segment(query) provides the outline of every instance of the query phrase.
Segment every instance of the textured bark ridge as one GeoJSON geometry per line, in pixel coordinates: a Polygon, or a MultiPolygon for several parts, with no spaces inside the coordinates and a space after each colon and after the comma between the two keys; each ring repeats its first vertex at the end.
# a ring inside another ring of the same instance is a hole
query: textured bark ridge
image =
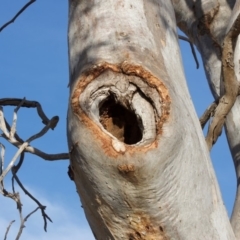
{"type": "Polygon", "coordinates": [[[156,136],[161,133],[163,123],[168,119],[170,108],[170,99],[166,88],[163,83],[149,72],[140,66],[134,65],[127,62],[118,65],[110,64],[105,62],[96,65],[89,69],[81,76],[73,94],[72,101],[73,109],[81,121],[84,121],[87,126],[91,125],[92,132],[98,133],[98,137],[102,140],[106,147],[109,148],[109,153],[116,154],[115,152],[124,152],[128,149],[133,151],[136,147],[144,145],[144,149],[156,146],[156,136]]]}

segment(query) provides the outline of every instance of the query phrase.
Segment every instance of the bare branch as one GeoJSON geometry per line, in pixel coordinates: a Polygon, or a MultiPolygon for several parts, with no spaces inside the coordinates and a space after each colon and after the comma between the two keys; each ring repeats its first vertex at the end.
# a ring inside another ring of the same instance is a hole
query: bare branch
{"type": "Polygon", "coordinates": [[[18,163],[15,167],[15,173],[17,173],[21,166],[24,160],[25,154],[26,153],[22,152],[20,158],[20,159],[18,163]]]}
{"type": "Polygon", "coordinates": [[[20,237],[22,233],[24,226],[25,228],[24,224],[30,216],[36,212],[39,208],[38,206],[36,209],[35,209],[31,212],[23,219],[22,219],[19,229],[16,239],[16,240],[20,239],[20,237]]]}
{"type": "Polygon", "coordinates": [[[0,183],[3,180],[6,175],[12,168],[14,164],[19,156],[23,151],[28,144],[28,142],[24,142],[18,150],[12,159],[8,166],[3,172],[0,177],[0,183]]]}
{"type": "Polygon", "coordinates": [[[7,235],[11,227],[11,226],[15,221],[16,220],[12,220],[9,224],[6,230],[5,237],[4,235],[4,240],[8,239],[7,238],[7,235]]]}
{"type": "MultiPolygon", "coordinates": [[[[60,160],[64,160],[69,159],[69,153],[50,154],[45,153],[38,149],[29,145],[29,146],[26,147],[24,151],[27,152],[31,153],[40,157],[44,159],[45,160],[51,161],[60,160]]],[[[9,142],[14,145],[14,146],[19,148],[24,141],[19,137],[17,133],[15,133],[14,137],[16,138],[14,139],[10,139],[4,136],[3,137],[9,142]]],[[[10,131],[11,128],[9,124],[5,118],[5,123],[8,130],[10,131]]]]}
{"type": "MultiPolygon", "coordinates": [[[[22,152],[20,158],[20,159],[17,165],[15,166],[13,166],[12,170],[13,172],[13,168],[16,175],[21,166],[24,160],[25,155],[24,152],[22,152]]],[[[12,177],[12,189],[13,193],[15,193],[14,180],[16,178],[12,177]]]]}
{"type": "Polygon", "coordinates": [[[44,222],[44,230],[47,231],[47,221],[48,219],[51,223],[52,222],[51,218],[45,213],[46,206],[43,206],[33,195],[28,192],[21,182],[16,174],[16,170],[14,166],[12,169],[12,171],[13,177],[16,181],[25,194],[31,198],[35,203],[36,201],[36,203],[40,209],[41,210],[44,222]]]}
{"type": "Polygon", "coordinates": [[[205,125],[211,116],[215,115],[213,114],[217,106],[217,104],[215,100],[205,111],[199,120],[202,128],[204,128],[205,125]]]}
{"type": "Polygon", "coordinates": [[[5,136],[8,138],[10,138],[10,135],[6,127],[4,116],[3,109],[1,105],[0,107],[0,128],[5,136]]]}
{"type": "Polygon", "coordinates": [[[193,44],[189,39],[189,38],[179,35],[178,34],[178,38],[182,40],[187,41],[190,45],[194,59],[196,63],[196,68],[199,69],[199,64],[195,50],[193,44]]]}
{"type": "Polygon", "coordinates": [[[38,102],[32,101],[28,101],[24,98],[23,100],[19,99],[0,99],[0,128],[3,132],[2,137],[15,146],[19,148],[5,170],[3,170],[4,156],[3,147],[0,153],[0,160],[1,168],[0,181],[2,184],[0,189],[0,193],[4,196],[8,197],[12,199],[16,202],[19,213],[20,219],[20,224],[19,231],[17,235],[16,239],[19,239],[22,233],[24,226],[24,224],[31,215],[39,209],[41,210],[42,215],[44,223],[44,230],[47,231],[47,220],[52,221],[45,211],[47,206],[43,206],[33,195],[29,193],[18,178],[17,173],[21,166],[24,160],[24,152],[27,151],[44,158],[44,159],[49,160],[69,159],[69,153],[57,154],[47,154],[33,147],[29,146],[30,142],[36,139],[41,137],[48,132],[49,128],[54,129],[59,121],[59,117],[56,116],[49,120],[44,113],[41,106],[38,102]],[[33,107],[37,108],[38,115],[39,115],[45,125],[42,130],[28,138],[26,141],[22,140],[16,133],[17,113],[20,107],[33,107]],[[22,206],[19,193],[15,192],[14,182],[15,180],[25,194],[29,196],[38,206],[38,207],[24,218],[23,219],[22,212],[22,206]],[[14,110],[13,123],[11,127],[4,117],[3,109],[2,106],[17,106],[14,110]],[[8,192],[3,185],[3,180],[6,175],[11,169],[12,173],[12,187],[13,193],[8,192]],[[17,160],[20,154],[20,159],[17,165],[15,167],[14,165],[17,160]]]}
{"type": "Polygon", "coordinates": [[[10,138],[14,137],[14,136],[16,132],[17,115],[17,113],[20,108],[24,102],[25,101],[25,97],[14,110],[13,119],[12,128],[11,126],[10,134],[10,138]]]}
{"type": "Polygon", "coordinates": [[[50,128],[54,129],[56,126],[59,120],[59,118],[60,117],[56,116],[54,117],[53,117],[43,129],[38,133],[32,136],[28,139],[27,138],[26,142],[30,142],[29,143],[34,140],[41,137],[45,134],[47,133],[47,132],[50,128]]]}
{"type": "MultiPolygon", "coordinates": [[[[36,101],[33,101],[25,100],[23,104],[22,103],[22,107],[31,108],[37,108],[37,111],[39,116],[42,120],[43,124],[48,125],[46,124],[50,121],[49,120],[43,111],[42,107],[40,103],[36,101]]],[[[22,99],[14,98],[2,98],[4,99],[0,99],[0,106],[17,106],[21,103],[22,99]]]]}
{"type": "Polygon", "coordinates": [[[213,145],[217,140],[220,134],[221,134],[222,128],[225,122],[225,119],[232,107],[236,100],[238,93],[239,86],[234,70],[234,64],[233,59],[235,46],[236,44],[236,40],[240,31],[240,13],[232,24],[230,29],[225,37],[223,42],[222,57],[222,62],[223,82],[225,91],[224,95],[220,98],[219,103],[216,109],[213,120],[209,128],[206,140],[209,149],[210,151],[213,145]]]}
{"type": "MultiPolygon", "coordinates": [[[[10,198],[16,202],[18,211],[19,212],[20,220],[20,224],[18,233],[16,239],[18,240],[20,237],[22,233],[24,226],[25,228],[24,224],[30,216],[34,213],[39,209],[42,208],[39,206],[34,210],[28,214],[25,218],[23,218],[22,211],[22,204],[20,198],[20,194],[18,193],[11,193],[4,189],[4,196],[10,198]]],[[[24,189],[23,189],[21,184],[21,186],[19,186],[24,190],[26,191],[25,187],[24,189]]],[[[14,178],[16,175],[13,170],[14,178]]],[[[21,183],[20,180],[18,178],[17,181],[21,183]]],[[[5,235],[6,237],[7,235],[8,229],[5,235]]],[[[10,223],[11,225],[15,220],[10,223]]],[[[42,207],[46,208],[45,206],[42,207]]],[[[10,229],[10,226],[9,227],[10,229]]]]}
{"type": "Polygon", "coordinates": [[[1,151],[0,154],[0,176],[2,174],[4,166],[4,161],[5,151],[5,147],[1,142],[0,144],[1,151]]]}
{"type": "Polygon", "coordinates": [[[40,132],[32,136],[28,139],[22,144],[13,158],[6,169],[5,170],[0,177],[0,183],[6,175],[11,169],[19,156],[29,144],[32,141],[36,139],[41,137],[42,136],[51,128],[55,128],[56,125],[59,119],[57,116],[54,116],[49,122],[40,132]]]}
{"type": "Polygon", "coordinates": [[[18,234],[16,238],[16,240],[18,240],[20,237],[22,233],[24,226],[25,228],[24,224],[32,214],[33,214],[39,209],[41,208],[39,207],[38,207],[35,209],[26,216],[21,223],[18,234]]]}
{"type": "Polygon", "coordinates": [[[1,27],[0,28],[0,32],[9,25],[14,22],[19,15],[33,3],[37,0],[30,0],[28,3],[23,6],[11,20],[6,23],[1,27]]]}

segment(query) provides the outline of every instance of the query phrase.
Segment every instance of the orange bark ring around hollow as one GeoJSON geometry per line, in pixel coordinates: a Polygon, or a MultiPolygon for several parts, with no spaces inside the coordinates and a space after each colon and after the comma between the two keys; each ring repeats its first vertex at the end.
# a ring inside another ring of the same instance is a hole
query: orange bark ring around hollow
{"type": "Polygon", "coordinates": [[[161,116],[157,121],[156,126],[157,132],[155,141],[145,146],[129,145],[125,144],[125,151],[121,152],[122,154],[125,152],[146,151],[152,148],[157,147],[157,136],[162,133],[162,127],[169,117],[170,111],[170,98],[168,92],[168,90],[163,83],[163,82],[146,70],[141,66],[132,64],[125,61],[120,64],[112,64],[105,62],[95,65],[82,73],[76,84],[71,100],[71,103],[73,111],[78,117],[81,122],[85,124],[88,128],[92,130],[96,139],[100,139],[103,145],[105,152],[111,155],[117,156],[115,155],[120,153],[116,152],[112,146],[112,138],[108,135],[104,133],[100,127],[93,122],[81,108],[79,102],[79,98],[81,94],[85,89],[89,83],[95,79],[105,71],[108,70],[118,73],[120,73],[131,76],[136,76],[140,78],[151,87],[156,89],[160,96],[162,102],[161,105],[161,116]]]}

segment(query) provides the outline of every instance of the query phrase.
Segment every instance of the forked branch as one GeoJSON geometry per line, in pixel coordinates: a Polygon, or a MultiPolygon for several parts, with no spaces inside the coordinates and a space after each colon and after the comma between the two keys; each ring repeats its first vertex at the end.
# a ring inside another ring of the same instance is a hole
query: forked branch
{"type": "MultiPolygon", "coordinates": [[[[19,148],[14,156],[8,164],[8,166],[4,169],[4,157],[5,149],[4,145],[0,143],[0,149],[1,147],[0,156],[0,193],[4,196],[10,198],[16,202],[20,218],[20,225],[18,233],[16,239],[19,239],[22,233],[25,223],[29,217],[39,209],[41,210],[42,215],[44,223],[44,230],[47,231],[47,220],[52,221],[45,211],[47,206],[42,205],[24,186],[17,175],[18,170],[20,169],[24,161],[25,152],[30,152],[46,159],[51,160],[68,159],[68,153],[60,154],[49,155],[44,153],[37,149],[30,146],[30,142],[36,139],[41,137],[48,132],[49,129],[54,129],[59,121],[59,117],[57,115],[49,120],[44,113],[41,106],[38,102],[34,101],[28,101],[24,98],[25,99],[0,99],[0,130],[3,132],[0,136],[6,139],[10,143],[19,148]],[[37,108],[38,115],[39,115],[45,125],[39,132],[29,137],[28,139],[24,140],[16,133],[17,120],[17,116],[18,110],[22,107],[33,107],[37,108]],[[22,204],[20,198],[20,194],[17,192],[15,192],[15,181],[25,194],[30,198],[37,204],[37,208],[30,213],[24,218],[22,214],[22,204]],[[3,106],[17,106],[14,110],[12,127],[4,117],[3,106]],[[4,177],[8,174],[11,169],[12,175],[12,193],[8,191],[4,187],[4,177]],[[19,160],[17,164],[18,158],[19,160]]],[[[5,234],[5,238],[6,238],[12,223],[12,221],[7,229],[5,234]]]]}
{"type": "MultiPolygon", "coordinates": [[[[5,99],[0,99],[0,120],[1,130],[3,131],[4,135],[1,136],[6,139],[9,142],[16,147],[20,148],[24,142],[24,140],[18,136],[19,135],[13,129],[4,117],[3,112],[1,106],[14,106],[19,107],[17,106],[21,105],[21,107],[32,108],[36,108],[38,114],[41,119],[43,124],[47,125],[50,124],[49,128],[50,127],[53,131],[58,121],[58,116],[53,117],[50,121],[45,114],[40,103],[36,101],[31,101],[24,99],[12,98],[3,98],[5,99]],[[14,131],[14,135],[12,134],[9,135],[9,132],[13,132],[14,131]]],[[[28,152],[38,156],[46,160],[52,161],[57,160],[65,159],[69,159],[69,154],[67,153],[52,154],[48,154],[30,145],[27,145],[23,151],[28,152]]],[[[15,115],[14,120],[16,117],[15,115]]]]}

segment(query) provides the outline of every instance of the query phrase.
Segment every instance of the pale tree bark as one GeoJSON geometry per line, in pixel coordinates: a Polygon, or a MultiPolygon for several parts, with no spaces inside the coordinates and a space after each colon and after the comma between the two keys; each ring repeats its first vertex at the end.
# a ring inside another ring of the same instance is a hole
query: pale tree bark
{"type": "MultiPolygon", "coordinates": [[[[176,29],[176,21],[172,2],[163,0],[111,0],[107,1],[93,0],[69,0],[69,28],[70,96],[68,115],[68,138],[73,176],[86,216],[96,239],[152,239],[214,239],[218,240],[235,239],[220,193],[218,185],[209,156],[209,152],[187,88],[181,60],[176,29]]],[[[175,5],[185,3],[180,0],[175,5]]],[[[188,19],[189,9],[184,20],[188,19]]]]}
{"type": "MultiPolygon", "coordinates": [[[[174,9],[175,8],[177,23],[180,28],[192,41],[197,47],[202,57],[205,70],[208,81],[214,97],[217,101],[226,91],[225,84],[222,73],[223,67],[222,62],[227,64],[227,59],[223,59],[224,51],[224,40],[234,22],[239,25],[239,20],[235,20],[239,18],[240,8],[240,1],[230,0],[204,0],[195,2],[190,0],[173,0],[174,9]]],[[[232,213],[231,222],[236,238],[240,240],[240,191],[239,187],[240,167],[239,163],[240,157],[240,126],[239,122],[240,116],[240,101],[238,96],[230,112],[226,117],[225,127],[228,141],[235,167],[237,179],[237,189],[236,198],[233,211],[232,213]]],[[[236,76],[237,81],[240,82],[240,45],[239,38],[236,38],[236,45],[233,54],[229,51],[226,51],[233,60],[232,68],[234,68],[235,76],[233,77],[229,77],[225,80],[232,80],[236,76]]],[[[227,99],[224,104],[229,105],[229,101],[227,99]]],[[[237,36],[239,33],[239,26],[235,26],[238,31],[237,36]]]]}

